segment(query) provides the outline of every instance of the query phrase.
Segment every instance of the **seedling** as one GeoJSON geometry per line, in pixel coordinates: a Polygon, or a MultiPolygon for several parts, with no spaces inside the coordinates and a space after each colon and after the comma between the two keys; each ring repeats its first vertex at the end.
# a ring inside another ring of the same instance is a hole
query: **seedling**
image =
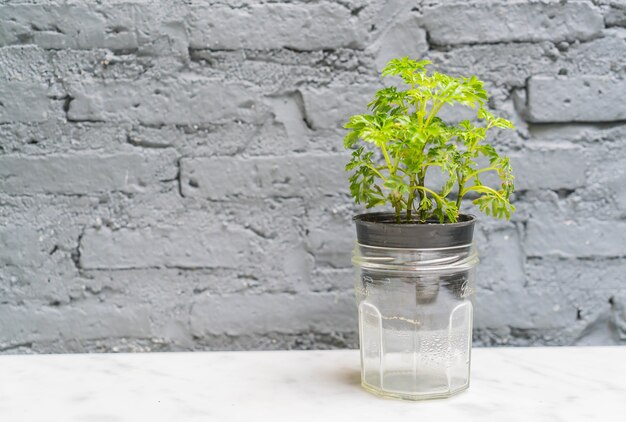
{"type": "Polygon", "coordinates": [[[515,208],[508,200],[514,189],[512,172],[508,157],[499,155],[492,146],[484,142],[489,130],[493,128],[513,129],[512,122],[494,115],[484,107],[489,97],[481,81],[475,77],[455,77],[441,73],[428,71],[427,66],[432,63],[426,60],[418,61],[406,57],[391,60],[382,71],[382,76],[399,76],[407,86],[406,90],[389,87],[379,90],[368,106],[372,114],[353,115],[344,127],[350,130],[344,141],[345,148],[354,150],[345,170],[353,172],[350,178],[350,191],[356,203],[362,203],[368,208],[389,205],[395,210],[397,222],[422,223],[437,220],[441,223],[458,221],[462,198],[472,191],[476,197],[473,201],[485,214],[508,219],[515,208]],[[446,105],[458,104],[475,109],[479,125],[465,119],[456,125],[445,122],[436,115],[446,105]],[[432,166],[443,172],[445,181],[441,187],[436,189],[425,185],[427,173],[432,166]],[[500,188],[493,188],[482,184],[479,177],[487,172],[496,172],[501,182],[500,188]],[[482,167],[476,162],[485,157],[490,163],[482,167]]]}

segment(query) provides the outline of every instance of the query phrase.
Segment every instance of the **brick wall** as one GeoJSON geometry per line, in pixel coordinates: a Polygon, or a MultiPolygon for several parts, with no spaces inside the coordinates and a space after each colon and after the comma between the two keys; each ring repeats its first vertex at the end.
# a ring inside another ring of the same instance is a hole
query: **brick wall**
{"type": "MultiPolygon", "coordinates": [[[[493,96],[489,107],[517,123],[517,131],[499,134],[493,143],[512,158],[517,179],[516,214],[509,223],[482,218],[476,235],[481,254],[476,301],[475,340],[476,345],[613,344],[626,342],[626,20],[626,4],[619,0],[569,1],[365,1],[361,0],[268,2],[258,0],[169,2],[139,0],[74,1],[4,1],[0,7],[0,352],[138,351],[267,348],[355,347],[357,343],[350,256],[354,235],[350,217],[359,211],[347,195],[341,125],[350,114],[358,112],[381,83],[377,73],[389,58],[404,55],[430,58],[440,70],[484,78],[493,96]]],[[[463,113],[450,109],[451,119],[463,113]]]]}

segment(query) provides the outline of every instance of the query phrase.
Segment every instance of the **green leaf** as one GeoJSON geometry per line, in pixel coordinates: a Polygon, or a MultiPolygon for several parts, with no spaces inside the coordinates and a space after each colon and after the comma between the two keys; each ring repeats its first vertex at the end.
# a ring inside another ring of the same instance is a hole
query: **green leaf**
{"type": "Polygon", "coordinates": [[[503,118],[497,118],[493,120],[493,126],[506,129],[513,129],[515,128],[514,124],[510,121],[503,118]]]}
{"type": "Polygon", "coordinates": [[[396,192],[401,194],[405,194],[409,192],[409,185],[406,184],[402,177],[396,176],[390,176],[384,183],[384,187],[392,192],[396,192]]]}
{"type": "Polygon", "coordinates": [[[383,69],[382,76],[399,75],[409,72],[413,73],[416,72],[420,72],[424,70],[426,66],[432,63],[428,60],[423,60],[419,61],[413,60],[406,56],[406,57],[394,59],[390,60],[383,69]]]}
{"type": "Polygon", "coordinates": [[[354,131],[350,131],[345,137],[344,140],[344,147],[345,149],[349,149],[351,148],[358,142],[359,138],[358,132],[354,131]]]}
{"type": "Polygon", "coordinates": [[[455,185],[456,181],[456,175],[452,173],[445,183],[441,191],[441,196],[443,197],[447,197],[450,193],[455,185]]]}
{"type": "Polygon", "coordinates": [[[426,196],[424,196],[420,202],[420,204],[419,209],[425,211],[430,211],[433,207],[433,202],[426,196]]]}

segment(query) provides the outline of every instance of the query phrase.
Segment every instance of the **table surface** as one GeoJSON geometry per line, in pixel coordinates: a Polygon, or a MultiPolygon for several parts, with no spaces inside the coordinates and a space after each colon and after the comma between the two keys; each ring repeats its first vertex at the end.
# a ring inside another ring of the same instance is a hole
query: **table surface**
{"type": "Polygon", "coordinates": [[[623,420],[626,416],[626,347],[582,347],[578,348],[498,348],[473,350],[471,386],[469,390],[449,399],[409,402],[378,398],[361,389],[358,350],[322,351],[220,352],[185,353],[51,355],[0,355],[0,421],[12,422],[63,421],[109,422],[124,421],[219,421],[394,421],[409,420],[432,421],[596,421],[623,420]]]}

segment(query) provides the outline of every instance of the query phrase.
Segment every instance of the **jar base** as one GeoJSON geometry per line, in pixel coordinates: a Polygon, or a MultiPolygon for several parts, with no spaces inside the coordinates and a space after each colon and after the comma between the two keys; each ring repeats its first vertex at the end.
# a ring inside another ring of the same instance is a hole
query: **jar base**
{"type": "Polygon", "coordinates": [[[429,393],[420,393],[416,394],[402,393],[382,390],[376,387],[370,385],[363,381],[361,383],[362,388],[371,393],[382,398],[409,401],[417,401],[435,399],[443,399],[451,397],[466,391],[469,387],[469,382],[461,387],[443,392],[429,393]]]}

